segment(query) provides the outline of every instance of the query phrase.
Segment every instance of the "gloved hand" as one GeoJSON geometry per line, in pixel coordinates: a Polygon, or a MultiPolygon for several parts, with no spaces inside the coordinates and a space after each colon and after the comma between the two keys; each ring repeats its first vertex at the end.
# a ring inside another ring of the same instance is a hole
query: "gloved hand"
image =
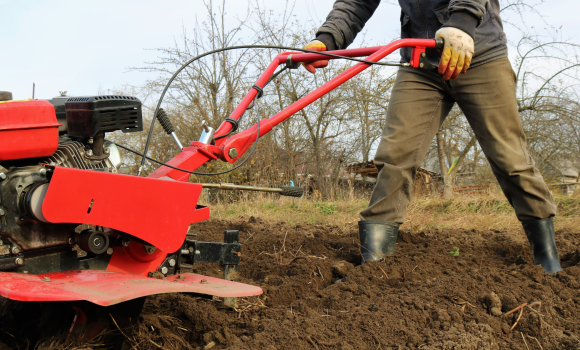
{"type": "Polygon", "coordinates": [[[453,79],[457,78],[460,73],[465,73],[469,67],[474,53],[474,43],[473,38],[462,30],[452,27],[444,27],[436,31],[435,38],[444,38],[444,46],[438,70],[439,74],[443,75],[443,80],[453,79]]]}
{"type": "MultiPolygon", "coordinates": [[[[315,73],[315,69],[319,68],[323,68],[327,66],[328,64],[328,60],[317,60],[319,61],[307,62],[303,62],[302,64],[305,68],[305,69],[314,74],[315,73]]],[[[313,40],[305,46],[304,45],[304,49],[312,50],[317,51],[326,51],[326,45],[320,41],[318,40],[313,40]]]]}

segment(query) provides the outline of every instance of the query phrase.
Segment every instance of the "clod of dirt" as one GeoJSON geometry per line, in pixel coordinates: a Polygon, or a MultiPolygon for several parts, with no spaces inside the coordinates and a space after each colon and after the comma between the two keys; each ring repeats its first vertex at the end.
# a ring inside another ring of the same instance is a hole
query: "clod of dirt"
{"type": "Polygon", "coordinates": [[[501,296],[502,309],[502,312],[508,312],[513,309],[520,305],[515,297],[510,293],[511,294],[505,294],[501,296]]]}
{"type": "Polygon", "coordinates": [[[344,261],[340,261],[332,266],[332,270],[335,275],[340,278],[341,278],[345,277],[349,270],[355,267],[354,266],[354,265],[348,262],[343,260],[344,261]]]}
{"type": "Polygon", "coordinates": [[[160,272],[158,271],[151,271],[148,273],[148,277],[151,278],[163,280],[166,280],[165,276],[160,272]]]}
{"type": "Polygon", "coordinates": [[[501,316],[502,314],[502,303],[498,295],[493,292],[491,292],[486,298],[486,304],[491,315],[496,316],[501,316]]]}
{"type": "Polygon", "coordinates": [[[452,319],[451,317],[446,310],[441,309],[437,309],[433,314],[433,321],[438,322],[438,326],[442,329],[445,330],[449,330],[451,323],[452,319]]]}

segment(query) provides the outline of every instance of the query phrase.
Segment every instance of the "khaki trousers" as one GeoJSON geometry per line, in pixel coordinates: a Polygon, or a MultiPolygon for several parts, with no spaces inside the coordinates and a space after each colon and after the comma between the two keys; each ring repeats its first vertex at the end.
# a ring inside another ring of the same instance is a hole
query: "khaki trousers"
{"type": "Polygon", "coordinates": [[[375,158],[375,164],[379,171],[377,181],[371,197],[369,207],[360,213],[361,220],[380,220],[403,223],[410,199],[416,172],[422,163],[433,139],[455,102],[459,105],[476,136],[506,197],[515,210],[518,220],[523,221],[547,218],[556,214],[556,208],[553,198],[527,149],[527,145],[516,102],[516,78],[508,59],[501,58],[471,69],[454,80],[444,82],[440,75],[414,68],[399,68],[388,109],[386,123],[375,158]]]}

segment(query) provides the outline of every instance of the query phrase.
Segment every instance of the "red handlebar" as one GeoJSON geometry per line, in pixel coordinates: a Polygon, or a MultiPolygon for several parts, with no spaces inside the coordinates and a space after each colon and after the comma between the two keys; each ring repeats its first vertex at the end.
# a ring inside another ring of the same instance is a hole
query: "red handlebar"
{"type": "MultiPolygon", "coordinates": [[[[185,147],[181,153],[167,163],[170,165],[193,171],[209,161],[219,158],[228,162],[233,162],[240,158],[255,141],[257,136],[258,124],[229,138],[222,138],[217,140],[215,145],[209,145],[194,141],[189,147],[185,147]],[[230,152],[233,148],[237,152],[230,152]]],[[[372,64],[360,62],[318,88],[270,118],[260,120],[260,137],[271,131],[273,127],[287,119],[299,111],[369,67],[372,64]]],[[[377,62],[398,49],[406,47],[413,47],[410,66],[418,68],[420,64],[420,59],[426,48],[440,47],[442,43],[432,39],[401,39],[386,45],[366,48],[340,50],[329,52],[337,55],[351,57],[360,57],[367,56],[366,61],[377,62]]],[[[256,86],[263,87],[279,65],[283,64],[335,59],[337,58],[313,53],[284,52],[276,56],[256,82],[256,86]]],[[[162,166],[148,176],[158,178],[166,176],[182,181],[187,181],[189,177],[188,173],[162,166]]],[[[229,117],[238,120],[259,92],[252,87],[229,117]]],[[[223,122],[216,132],[215,136],[225,135],[233,128],[229,122],[223,122]]]]}

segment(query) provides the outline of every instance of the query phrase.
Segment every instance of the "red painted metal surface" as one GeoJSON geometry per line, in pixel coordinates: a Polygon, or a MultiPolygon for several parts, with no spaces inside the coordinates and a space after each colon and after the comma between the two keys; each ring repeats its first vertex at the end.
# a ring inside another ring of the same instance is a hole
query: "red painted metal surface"
{"type": "Polygon", "coordinates": [[[197,211],[196,204],[202,189],[202,185],[168,180],[146,178],[95,171],[56,167],[43,204],[43,214],[48,221],[55,223],[80,223],[104,226],[133,235],[168,253],[178,250],[183,243],[190,224],[209,218],[207,210],[197,211]]]}
{"type": "Polygon", "coordinates": [[[74,270],[37,275],[33,275],[5,272],[0,272],[0,295],[13,300],[26,301],[68,301],[85,300],[103,306],[108,306],[147,295],[178,292],[206,294],[221,297],[240,297],[258,295],[262,293],[262,288],[231,281],[189,273],[182,274],[183,279],[177,275],[168,277],[164,280],[150,278],[121,273],[101,271],[81,270],[74,270]]]}
{"type": "MultiPolygon", "coordinates": [[[[169,165],[184,169],[196,169],[207,162],[218,158],[214,155],[208,154],[208,152],[201,152],[200,149],[189,147],[184,147],[182,152],[168,162],[169,165]]],[[[169,177],[175,180],[186,182],[189,178],[190,174],[164,166],[162,166],[156,170],[147,177],[154,178],[169,177]]]]}
{"type": "Polygon", "coordinates": [[[27,158],[45,157],[53,154],[56,150],[58,146],[58,125],[54,107],[48,101],[38,100],[28,100],[26,101],[4,101],[0,102],[0,139],[2,143],[0,150],[0,160],[7,160],[27,158]]]}
{"type": "Polygon", "coordinates": [[[134,242],[128,247],[113,247],[113,254],[106,269],[107,271],[111,271],[125,273],[147,277],[150,271],[157,271],[167,256],[168,254],[158,249],[156,249],[153,253],[149,254],[143,245],[136,242],[134,242]]]}

